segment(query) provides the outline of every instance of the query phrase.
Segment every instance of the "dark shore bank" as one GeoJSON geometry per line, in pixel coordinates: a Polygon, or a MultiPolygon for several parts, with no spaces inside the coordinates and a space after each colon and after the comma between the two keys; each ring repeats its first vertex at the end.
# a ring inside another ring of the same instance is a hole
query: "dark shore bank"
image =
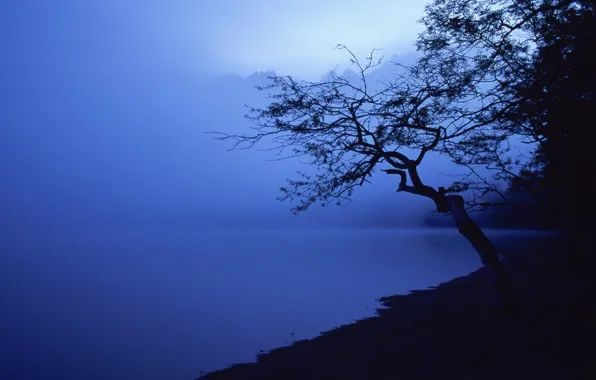
{"type": "Polygon", "coordinates": [[[482,269],[432,288],[380,299],[385,308],[378,309],[378,316],[369,318],[325,332],[313,339],[302,341],[258,355],[256,363],[240,364],[201,376],[200,380],[261,379],[291,380],[296,379],[562,379],[596,379],[596,322],[594,286],[591,277],[571,274],[566,261],[564,240],[554,237],[534,239],[522,238],[497,241],[519,296],[521,306],[515,314],[504,314],[493,310],[493,303],[487,295],[491,294],[482,269]]]}

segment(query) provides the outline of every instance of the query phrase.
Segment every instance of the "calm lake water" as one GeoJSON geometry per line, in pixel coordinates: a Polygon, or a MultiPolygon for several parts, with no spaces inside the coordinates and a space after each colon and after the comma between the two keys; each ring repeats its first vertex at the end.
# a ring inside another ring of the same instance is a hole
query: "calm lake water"
{"type": "MultiPolygon", "coordinates": [[[[189,380],[203,372],[223,368],[233,363],[252,361],[258,352],[290,343],[294,340],[314,337],[321,332],[375,314],[376,298],[427,287],[473,271],[482,265],[470,245],[454,230],[208,231],[185,229],[130,229],[67,232],[14,234],[0,244],[0,380],[34,379],[189,380]]],[[[520,233],[488,231],[489,236],[501,238],[520,233]]]]}

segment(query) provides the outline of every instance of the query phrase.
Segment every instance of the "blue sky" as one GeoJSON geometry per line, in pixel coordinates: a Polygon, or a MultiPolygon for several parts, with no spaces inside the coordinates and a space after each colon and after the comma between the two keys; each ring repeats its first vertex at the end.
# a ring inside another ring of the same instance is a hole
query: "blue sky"
{"type": "Polygon", "coordinates": [[[318,75],[345,61],[345,57],[333,48],[338,44],[344,44],[360,55],[366,54],[373,48],[382,48],[387,56],[413,51],[412,44],[421,27],[416,22],[422,15],[424,2],[401,0],[325,0],[288,0],[281,2],[269,0],[222,0],[218,1],[190,0],[140,0],[119,1],[63,0],[56,2],[23,0],[2,2],[2,22],[7,30],[3,36],[14,49],[36,52],[37,63],[43,66],[43,61],[85,56],[99,63],[119,59],[140,65],[159,64],[205,73],[234,73],[246,75],[257,70],[270,69],[305,77],[318,75]]]}
{"type": "Polygon", "coordinates": [[[357,0],[339,1],[293,0],[280,2],[268,0],[251,0],[242,2],[227,0],[215,2],[205,2],[208,6],[199,6],[200,39],[205,38],[207,54],[220,70],[228,70],[244,74],[260,69],[270,69],[305,77],[315,76],[345,61],[345,56],[333,48],[338,44],[345,44],[358,55],[364,55],[374,48],[382,48],[387,56],[412,52],[414,39],[421,28],[415,21],[422,16],[424,2],[400,0],[357,0]]]}

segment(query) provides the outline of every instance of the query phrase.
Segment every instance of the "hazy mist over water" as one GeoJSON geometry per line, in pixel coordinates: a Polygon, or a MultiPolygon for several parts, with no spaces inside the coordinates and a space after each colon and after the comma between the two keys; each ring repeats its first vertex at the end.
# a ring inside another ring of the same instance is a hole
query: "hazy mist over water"
{"type": "MultiPolygon", "coordinates": [[[[29,94],[11,98],[2,135],[3,161],[0,173],[5,184],[0,191],[4,205],[0,218],[8,226],[101,224],[170,223],[209,227],[213,225],[241,225],[248,220],[267,226],[286,224],[290,227],[307,224],[322,226],[350,221],[354,226],[377,225],[382,213],[385,226],[418,224],[412,214],[432,210],[432,203],[414,196],[395,196],[396,179],[380,174],[373,178],[374,185],[359,189],[352,205],[340,209],[314,210],[295,219],[288,211],[290,205],[277,202],[278,190],[295,171],[304,168],[297,160],[269,161],[275,154],[256,150],[228,152],[229,143],[216,141],[204,131],[247,132],[250,125],[243,117],[246,111],[244,104],[256,106],[263,103],[264,94],[254,89],[253,85],[267,83],[264,75],[244,79],[232,76],[207,83],[186,82],[165,76],[129,86],[117,81],[115,90],[105,83],[85,92],[85,83],[72,83],[73,89],[56,93],[54,88],[39,88],[29,94]]],[[[436,164],[421,167],[422,174],[430,170],[435,178],[436,164]]]]}
{"type": "MultiPolygon", "coordinates": [[[[413,7],[409,1],[334,2],[294,1],[195,2],[190,0],[110,1],[66,0],[61,1],[6,1],[0,4],[0,262],[0,379],[16,380],[27,379],[191,379],[206,371],[253,359],[258,350],[273,348],[374,313],[375,298],[435,284],[476,269],[480,264],[468,243],[454,231],[420,230],[423,217],[434,208],[431,201],[409,194],[396,194],[397,180],[382,173],[373,175],[371,184],[357,189],[352,203],[344,207],[316,208],[296,217],[289,213],[290,204],[276,201],[278,190],[295,171],[304,168],[297,160],[269,161],[273,154],[257,150],[226,152],[231,145],[213,140],[205,131],[249,132],[245,105],[265,105],[265,95],[252,87],[266,83],[266,75],[248,75],[264,68],[316,80],[327,70],[349,59],[332,48],[341,42],[362,56],[374,48],[386,48],[385,54],[412,60],[411,49],[397,49],[413,40],[423,3],[413,7]],[[304,24],[313,26],[307,34],[299,32],[304,24]],[[399,8],[399,22],[388,16],[399,8]]],[[[428,186],[448,185],[454,173],[448,160],[428,154],[419,171],[428,186]]],[[[392,76],[396,68],[386,64],[373,77],[392,76]]]]}

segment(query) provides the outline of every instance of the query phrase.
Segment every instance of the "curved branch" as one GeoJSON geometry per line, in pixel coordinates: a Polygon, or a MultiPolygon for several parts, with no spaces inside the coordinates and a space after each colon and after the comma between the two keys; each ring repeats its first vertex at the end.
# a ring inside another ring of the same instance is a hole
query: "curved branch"
{"type": "Polygon", "coordinates": [[[435,136],[432,143],[431,144],[427,146],[423,146],[418,156],[414,162],[417,167],[422,161],[426,153],[436,148],[441,139],[442,132],[446,129],[440,126],[435,132],[435,136]]]}
{"type": "Polygon", "coordinates": [[[407,171],[396,169],[388,169],[382,170],[389,174],[400,175],[400,181],[397,192],[405,192],[426,197],[432,200],[435,204],[438,212],[449,212],[449,205],[446,198],[444,189],[440,187],[438,191],[429,186],[423,184],[417,172],[415,165],[410,165],[407,171]],[[408,173],[414,186],[407,185],[407,175],[408,173]]]}

